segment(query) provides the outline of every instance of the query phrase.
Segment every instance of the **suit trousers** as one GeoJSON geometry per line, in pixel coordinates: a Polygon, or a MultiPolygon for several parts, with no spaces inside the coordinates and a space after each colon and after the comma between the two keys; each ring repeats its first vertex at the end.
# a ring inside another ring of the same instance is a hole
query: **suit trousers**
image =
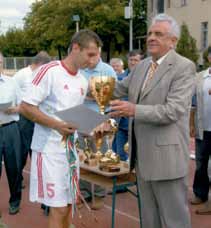
{"type": "Polygon", "coordinates": [[[191,224],[189,211],[188,204],[188,190],[187,177],[177,179],[160,181],[146,181],[138,175],[138,180],[141,202],[142,227],[145,228],[191,228],[191,224]]]}
{"type": "Polygon", "coordinates": [[[208,200],[209,188],[208,166],[209,161],[209,157],[211,154],[211,132],[209,131],[204,131],[203,138],[203,140],[198,139],[197,138],[195,142],[196,144],[196,169],[194,177],[193,187],[193,191],[195,195],[201,199],[202,201],[206,201],[208,200]]]}
{"type": "Polygon", "coordinates": [[[17,124],[16,122],[5,126],[0,127],[0,175],[1,177],[2,165],[2,160],[5,160],[4,161],[6,172],[7,177],[9,185],[10,195],[9,204],[12,206],[19,206],[21,199],[21,174],[22,170],[21,149],[21,143],[19,129],[17,124]]]}

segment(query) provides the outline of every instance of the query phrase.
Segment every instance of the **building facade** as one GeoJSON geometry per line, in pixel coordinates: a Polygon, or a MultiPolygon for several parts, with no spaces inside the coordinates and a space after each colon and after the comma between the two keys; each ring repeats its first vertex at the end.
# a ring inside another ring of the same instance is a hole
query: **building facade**
{"type": "MultiPolygon", "coordinates": [[[[186,23],[191,35],[196,39],[197,43],[197,47],[201,55],[205,49],[211,44],[211,18],[210,14],[211,10],[211,0],[148,0],[148,21],[150,22],[152,17],[159,13],[165,13],[175,18],[179,24],[186,23]]],[[[199,61],[199,63],[202,63],[202,57],[199,61]]]]}

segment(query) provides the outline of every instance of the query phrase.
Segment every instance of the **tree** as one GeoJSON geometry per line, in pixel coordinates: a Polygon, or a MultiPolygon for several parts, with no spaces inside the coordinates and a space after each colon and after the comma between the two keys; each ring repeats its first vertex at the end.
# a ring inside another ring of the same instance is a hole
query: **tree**
{"type": "Polygon", "coordinates": [[[24,31],[20,29],[15,28],[11,28],[6,32],[7,33],[0,36],[0,49],[4,54],[6,56],[25,56],[25,55],[29,56],[31,54],[27,52],[27,42],[26,40],[24,31]]]}
{"type": "MultiPolygon", "coordinates": [[[[128,51],[129,45],[129,22],[124,17],[124,7],[128,4],[128,0],[65,0],[41,0],[39,1],[35,1],[31,6],[31,11],[26,16],[23,30],[21,30],[14,28],[7,34],[0,36],[0,47],[3,47],[6,55],[17,54],[15,55],[20,55],[24,53],[30,56],[41,50],[46,50],[52,55],[58,55],[58,49],[65,55],[71,38],[75,31],[75,23],[72,19],[73,15],[78,14],[80,17],[80,29],[87,28],[91,29],[97,33],[104,42],[103,51],[107,53],[107,61],[113,53],[124,53],[128,51]],[[11,36],[13,36],[15,43],[18,39],[21,42],[15,46],[11,36]],[[14,51],[10,50],[15,47],[14,51]]],[[[134,4],[134,37],[141,36],[146,33],[146,0],[142,1],[138,0],[133,0],[134,4]]]]}
{"type": "Polygon", "coordinates": [[[198,51],[196,45],[196,41],[190,34],[187,26],[184,22],[181,27],[181,35],[177,45],[176,51],[180,54],[188,58],[194,62],[197,63],[197,61],[199,57],[198,51]]]}

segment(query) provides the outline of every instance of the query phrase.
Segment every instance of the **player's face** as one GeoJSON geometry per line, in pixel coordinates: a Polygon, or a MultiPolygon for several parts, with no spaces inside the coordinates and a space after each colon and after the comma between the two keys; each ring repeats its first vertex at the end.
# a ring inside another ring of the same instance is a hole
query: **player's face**
{"type": "Polygon", "coordinates": [[[90,68],[93,66],[91,65],[96,65],[95,63],[95,59],[98,63],[99,59],[100,53],[99,47],[97,47],[96,43],[92,42],[90,42],[88,46],[88,47],[82,49],[80,52],[78,61],[80,62],[80,68],[84,68],[88,67],[90,68]]]}

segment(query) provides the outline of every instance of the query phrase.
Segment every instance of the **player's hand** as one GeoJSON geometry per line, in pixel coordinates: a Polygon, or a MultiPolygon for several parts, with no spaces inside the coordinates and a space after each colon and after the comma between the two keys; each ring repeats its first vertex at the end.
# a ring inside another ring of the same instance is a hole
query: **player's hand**
{"type": "Polygon", "coordinates": [[[132,103],[127,101],[118,100],[114,100],[110,102],[111,113],[110,111],[109,116],[112,117],[123,117],[121,116],[128,117],[134,117],[135,115],[135,107],[136,105],[132,103]]]}
{"type": "Polygon", "coordinates": [[[61,135],[66,136],[70,135],[70,134],[74,133],[77,128],[77,127],[69,123],[64,122],[62,121],[58,121],[57,126],[56,124],[55,128],[61,135]]]}

